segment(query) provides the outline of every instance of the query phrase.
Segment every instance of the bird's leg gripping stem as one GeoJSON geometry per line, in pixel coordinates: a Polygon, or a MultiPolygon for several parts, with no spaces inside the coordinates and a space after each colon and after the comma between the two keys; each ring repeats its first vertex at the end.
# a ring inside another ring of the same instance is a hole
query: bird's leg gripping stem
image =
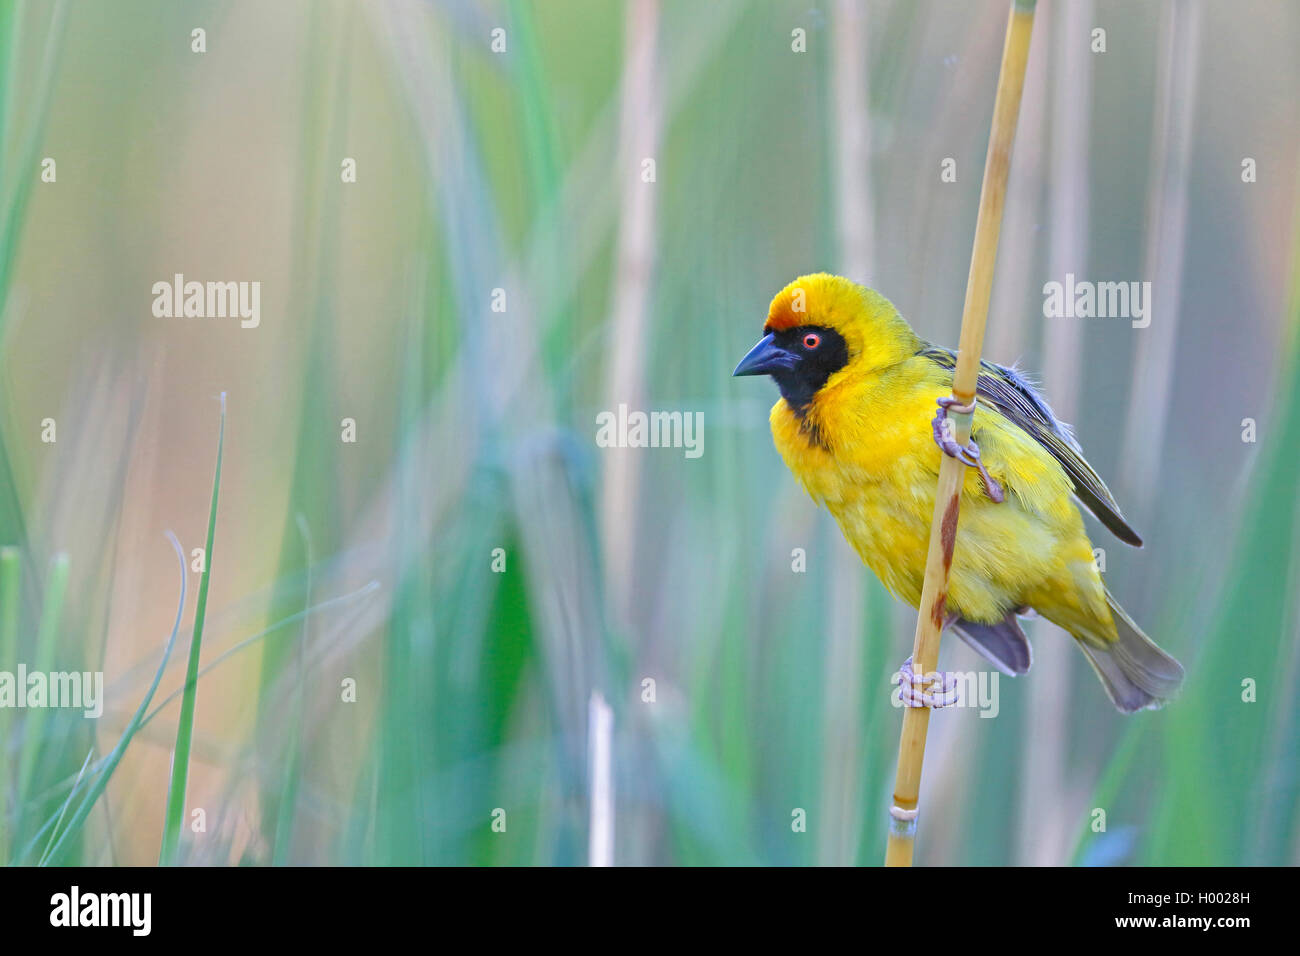
{"type": "Polygon", "coordinates": [[[1005,500],[1003,490],[999,483],[990,476],[982,462],[978,445],[972,436],[969,440],[967,446],[958,445],[953,436],[953,432],[948,419],[949,412],[957,414],[972,414],[975,407],[974,399],[967,405],[963,405],[954,397],[947,396],[936,399],[939,409],[933,420],[933,432],[935,442],[944,453],[968,466],[977,468],[984,482],[986,491],[990,499],[996,503],[1001,503],[1005,500]]]}
{"type": "Polygon", "coordinates": [[[910,707],[926,707],[937,709],[951,706],[957,702],[958,696],[956,674],[952,672],[944,672],[925,675],[918,675],[913,672],[912,659],[910,655],[899,668],[899,684],[903,705],[910,707]]]}

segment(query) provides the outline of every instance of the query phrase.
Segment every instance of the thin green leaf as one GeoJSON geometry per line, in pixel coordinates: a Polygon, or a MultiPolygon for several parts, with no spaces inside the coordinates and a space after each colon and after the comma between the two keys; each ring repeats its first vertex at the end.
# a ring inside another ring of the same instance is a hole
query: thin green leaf
{"type": "Polygon", "coordinates": [[[187,569],[184,552],[175,535],[168,531],[167,535],[177,553],[180,569],[180,592],[176,616],[161,660],[149,689],[124,731],[113,751],[109,754],[103,767],[98,773],[86,796],[53,847],[44,855],[47,863],[56,861],[66,842],[79,831],[99,797],[107,786],[127,747],[145,721],[145,715],[158,688],[174,648],[183,614],[186,591],[186,575],[187,569]]]}
{"type": "Polygon", "coordinates": [[[204,555],[205,567],[200,583],[192,638],[173,760],[159,861],[161,865],[171,865],[176,861],[182,820],[184,815],[200,656],[208,590],[213,568],[213,549],[224,441],[224,429],[226,414],[226,393],[222,391],[218,446],[204,555]]]}

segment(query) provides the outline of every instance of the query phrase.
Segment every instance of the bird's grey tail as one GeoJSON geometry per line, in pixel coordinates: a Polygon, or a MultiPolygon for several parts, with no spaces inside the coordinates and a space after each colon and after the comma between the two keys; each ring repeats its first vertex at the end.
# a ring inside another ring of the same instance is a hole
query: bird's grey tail
{"type": "Polygon", "coordinates": [[[1185,673],[1179,662],[1162,650],[1144,634],[1107,591],[1107,599],[1118,636],[1116,643],[1102,647],[1080,640],[1079,644],[1116,707],[1123,712],[1132,713],[1138,710],[1159,708],[1178,691],[1185,673]]]}

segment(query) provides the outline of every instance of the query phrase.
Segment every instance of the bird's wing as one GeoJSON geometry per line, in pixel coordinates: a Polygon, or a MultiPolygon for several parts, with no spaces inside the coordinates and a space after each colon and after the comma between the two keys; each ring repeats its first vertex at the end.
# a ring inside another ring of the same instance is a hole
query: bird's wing
{"type": "MultiPolygon", "coordinates": [[[[1031,436],[1060,463],[1072,482],[1075,495],[1110,530],[1125,543],[1140,547],[1143,540],[1124,518],[1115,499],[1100,477],[1084,458],[1080,447],[1067,424],[1058,420],[1045,400],[1020,371],[983,361],[977,383],[977,400],[996,410],[1031,436]]],[[[941,367],[950,371],[955,368],[956,353],[942,347],[928,346],[920,354],[941,367]]]]}

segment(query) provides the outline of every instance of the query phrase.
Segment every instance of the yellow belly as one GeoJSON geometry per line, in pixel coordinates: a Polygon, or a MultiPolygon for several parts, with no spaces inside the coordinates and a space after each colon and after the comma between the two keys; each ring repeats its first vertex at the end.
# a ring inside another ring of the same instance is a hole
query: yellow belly
{"type": "MultiPolygon", "coordinates": [[[[813,499],[827,507],[858,554],[890,591],[913,606],[919,605],[941,453],[933,441],[930,425],[942,387],[921,383],[905,388],[873,389],[870,394],[844,394],[829,390],[802,421],[781,399],[772,409],[771,422],[776,449],[813,499]]],[[[1009,492],[1002,504],[988,498],[976,469],[967,469],[948,593],[948,612],[973,621],[991,623],[1018,609],[1030,606],[1079,637],[1113,640],[1114,630],[1082,520],[1070,497],[1071,483],[1058,463],[1028,435],[992,412],[976,411],[976,421],[984,464],[1009,492]]]]}

